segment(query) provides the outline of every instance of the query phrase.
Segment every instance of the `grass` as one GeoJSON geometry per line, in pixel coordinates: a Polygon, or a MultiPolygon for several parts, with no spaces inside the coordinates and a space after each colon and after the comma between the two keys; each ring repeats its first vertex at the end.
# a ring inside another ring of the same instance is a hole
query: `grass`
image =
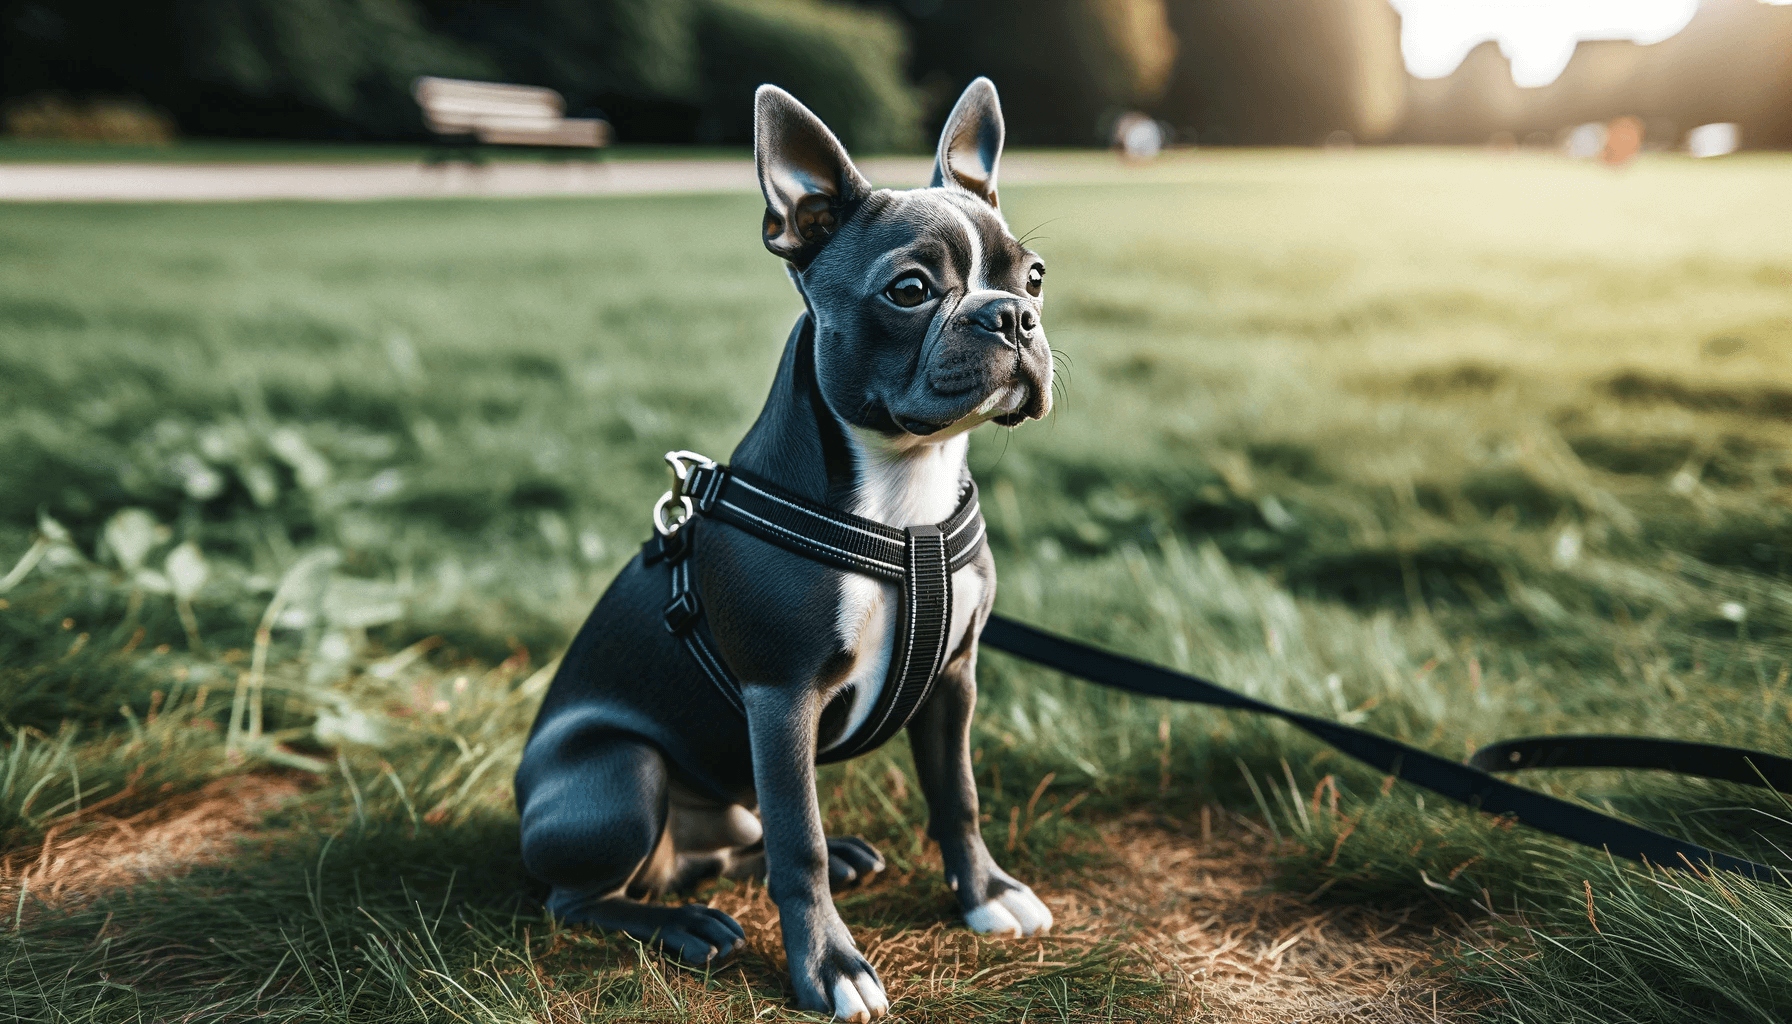
{"type": "MultiPolygon", "coordinates": [[[[23,1020],[747,1019],[784,1003],[774,941],[712,979],[675,971],[620,939],[554,929],[518,865],[508,781],[550,659],[641,538],[669,448],[725,455],[757,411],[799,300],[755,239],[752,196],[537,201],[6,207],[0,222],[0,574],[31,555],[0,600],[0,716],[12,731],[1,760],[0,1007],[23,1020]],[[207,786],[256,781],[299,787],[235,854],[175,876],[101,887],[39,853],[97,848],[207,786]],[[203,553],[204,579],[177,558],[187,542],[203,553]]],[[[1008,614],[1454,755],[1503,736],[1556,731],[1635,732],[1788,751],[1792,649],[1792,249],[1785,158],[1648,159],[1621,173],[1537,156],[1362,151],[1190,155],[1140,169],[1130,184],[1010,185],[1003,208],[1051,262],[1046,330],[1065,358],[1064,400],[1050,421],[973,442],[1008,614]]],[[[1113,867],[1093,838],[1100,823],[1145,808],[1173,822],[1228,807],[1275,831],[1283,885],[1328,905],[1426,906],[1460,924],[1438,947],[1459,1013],[1505,1021],[1781,1020],[1792,1014],[1792,897],[1725,879],[1647,873],[1393,788],[1280,725],[1095,690],[987,654],[976,740],[989,839],[1016,873],[1047,893],[1113,867]]],[[[951,915],[917,827],[924,815],[902,744],[823,774],[830,830],[856,830],[883,846],[893,877],[842,899],[843,914],[883,964],[905,1019],[1185,1019],[1204,996],[1132,944],[1069,934],[1012,946],[934,927],[951,915]]],[[[1771,794],[1656,777],[1556,771],[1526,781],[1728,850],[1785,863],[1787,805],[1771,794]]],[[[770,936],[762,891],[722,886],[713,897],[770,936]]]]}

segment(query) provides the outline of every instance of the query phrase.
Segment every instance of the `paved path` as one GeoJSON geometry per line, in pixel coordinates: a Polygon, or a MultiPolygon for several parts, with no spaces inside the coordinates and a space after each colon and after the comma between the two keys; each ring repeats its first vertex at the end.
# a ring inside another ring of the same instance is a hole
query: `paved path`
{"type": "MultiPolygon", "coordinates": [[[[0,164],[0,201],[110,201],[361,200],[416,197],[599,195],[757,191],[756,175],[750,159],[651,160],[496,162],[475,168],[461,164],[427,167],[419,163],[169,164],[0,164]]],[[[1121,170],[1113,160],[1100,154],[1061,155],[1018,155],[1002,164],[1004,183],[1108,176],[1121,170]]],[[[880,185],[909,188],[926,182],[932,162],[921,158],[872,158],[859,164],[868,177],[880,185]]]]}

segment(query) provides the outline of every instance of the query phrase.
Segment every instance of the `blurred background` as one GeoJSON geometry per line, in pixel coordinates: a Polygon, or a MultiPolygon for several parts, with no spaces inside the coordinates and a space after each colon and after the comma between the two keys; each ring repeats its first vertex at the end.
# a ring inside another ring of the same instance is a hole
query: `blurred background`
{"type": "MultiPolygon", "coordinates": [[[[1792,4],[1715,0],[0,0],[0,913],[0,1005],[19,1021],[789,1021],[774,910],[761,885],[706,890],[746,924],[752,948],[717,978],[665,971],[625,941],[551,927],[519,862],[510,778],[556,659],[599,595],[647,536],[669,449],[725,457],[759,411],[801,299],[759,237],[763,209],[749,153],[752,89],[778,82],[827,120],[878,186],[925,183],[939,122],[971,77],[996,81],[1008,124],[1000,210],[1050,265],[1045,310],[1059,393],[1049,420],[971,437],[1003,613],[1457,758],[1491,740],[1536,733],[1623,732],[1792,751],[1792,153],[1792,4]]],[[[838,901],[908,1020],[1404,1021],[1639,1022],[1792,1021],[1792,890],[1651,875],[1417,794],[1262,719],[1127,697],[984,653],[978,662],[977,777],[989,847],[1059,913],[1060,932],[1029,943],[989,943],[954,925],[905,742],[821,772],[827,829],[877,842],[891,875],[838,901]]],[[[1792,817],[1776,794],[1642,773],[1533,771],[1526,783],[1731,852],[1785,865],[1792,817]]]]}
{"type": "Polygon", "coordinates": [[[1160,142],[1205,145],[1425,143],[1561,146],[1575,127],[1633,117],[1642,148],[1682,148],[1696,126],[1725,123],[1727,145],[1775,149],[1792,143],[1792,7],[1753,0],[1583,0],[1579,2],[1436,0],[931,0],[419,0],[174,0],[146,5],[94,0],[6,0],[0,7],[0,99],[13,137],[160,143],[183,137],[396,142],[427,137],[410,89],[418,75],[523,83],[558,90],[570,115],[602,113],[621,143],[739,145],[748,142],[751,89],[771,80],[806,98],[855,151],[913,151],[932,138],[959,89],[979,73],[1000,83],[1013,146],[1106,146],[1143,114],[1160,142]]]}

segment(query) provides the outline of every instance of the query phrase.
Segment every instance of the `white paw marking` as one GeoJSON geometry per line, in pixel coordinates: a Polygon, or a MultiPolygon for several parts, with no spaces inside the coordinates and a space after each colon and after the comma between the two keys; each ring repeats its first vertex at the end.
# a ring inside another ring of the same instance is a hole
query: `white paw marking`
{"type": "Polygon", "coordinates": [[[870,1020],[870,1013],[853,982],[846,976],[835,979],[833,1001],[836,1019],[867,1024],[870,1020]]]}
{"type": "Polygon", "coordinates": [[[883,1017],[888,1013],[889,1002],[877,980],[867,973],[855,976],[843,976],[835,980],[833,996],[835,1019],[863,1024],[883,1017]]]}
{"type": "Polygon", "coordinates": [[[974,931],[984,934],[1006,934],[1026,936],[1048,932],[1053,924],[1053,917],[1049,909],[1027,888],[1006,891],[995,899],[972,910],[965,915],[966,924],[974,931]]]}
{"type": "Polygon", "coordinates": [[[965,914],[966,924],[974,931],[983,934],[1022,934],[1021,926],[1012,913],[998,901],[992,901],[977,907],[965,914]]]}
{"type": "Polygon", "coordinates": [[[873,976],[868,974],[858,976],[857,981],[858,987],[873,1020],[881,1018],[887,1014],[889,1009],[889,1001],[880,984],[873,976]]]}
{"type": "Polygon", "coordinates": [[[996,900],[1009,910],[1020,926],[1021,934],[1026,935],[1042,934],[1050,930],[1054,922],[1052,913],[1029,888],[1006,891],[996,900]]]}

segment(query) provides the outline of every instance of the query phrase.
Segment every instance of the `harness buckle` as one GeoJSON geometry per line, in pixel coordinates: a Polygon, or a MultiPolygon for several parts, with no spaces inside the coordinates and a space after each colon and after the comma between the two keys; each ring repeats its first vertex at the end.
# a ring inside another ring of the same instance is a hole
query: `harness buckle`
{"type": "Polygon", "coordinates": [[[683,636],[702,613],[701,604],[694,592],[687,590],[682,592],[668,604],[663,615],[667,629],[675,635],[683,636]]]}

